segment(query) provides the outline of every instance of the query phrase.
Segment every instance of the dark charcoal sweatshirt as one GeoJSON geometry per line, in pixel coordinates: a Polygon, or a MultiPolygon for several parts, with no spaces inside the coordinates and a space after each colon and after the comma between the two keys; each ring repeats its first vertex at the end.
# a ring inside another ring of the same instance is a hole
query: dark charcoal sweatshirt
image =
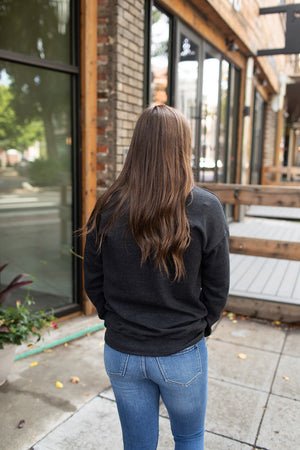
{"type": "MultiPolygon", "coordinates": [[[[96,308],[100,318],[105,320],[106,331],[105,340],[109,346],[123,353],[148,356],[164,356],[172,354],[198,342],[204,336],[211,334],[211,327],[219,318],[226,302],[229,286],[229,253],[228,244],[229,238],[228,227],[221,203],[215,195],[198,187],[194,187],[192,197],[187,202],[186,210],[191,232],[191,242],[184,254],[186,276],[177,283],[154,267],[150,260],[141,266],[141,252],[128,229],[128,220],[125,215],[108,231],[102,244],[101,253],[97,252],[97,245],[94,231],[87,235],[84,257],[84,277],[86,293],[96,308]]],[[[101,225],[106,222],[112,211],[102,213],[101,225]]]]}

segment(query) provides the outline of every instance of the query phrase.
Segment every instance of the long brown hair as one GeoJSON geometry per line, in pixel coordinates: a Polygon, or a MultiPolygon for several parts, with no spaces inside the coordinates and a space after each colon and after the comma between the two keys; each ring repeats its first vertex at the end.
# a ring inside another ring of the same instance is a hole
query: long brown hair
{"type": "Polygon", "coordinates": [[[190,231],[189,224],[186,214],[186,202],[193,185],[193,178],[191,166],[191,137],[190,128],[187,121],[181,113],[175,109],[164,105],[157,105],[145,109],[137,121],[125,163],[122,172],[112,186],[99,198],[87,223],[87,230],[97,229],[100,249],[106,231],[111,227],[124,211],[129,212],[129,228],[133,237],[141,250],[141,266],[147,259],[151,259],[160,270],[164,269],[169,277],[168,262],[174,266],[174,280],[180,280],[185,274],[183,254],[190,242],[190,231]],[[100,214],[111,207],[114,211],[103,228],[99,231],[100,214]]]}

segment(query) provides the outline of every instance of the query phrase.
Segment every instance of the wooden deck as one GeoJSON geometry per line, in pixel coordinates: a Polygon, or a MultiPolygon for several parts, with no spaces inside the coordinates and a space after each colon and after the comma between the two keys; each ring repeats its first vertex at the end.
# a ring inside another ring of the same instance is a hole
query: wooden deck
{"type": "MultiPolygon", "coordinates": [[[[300,306],[300,261],[292,261],[244,255],[231,254],[231,277],[230,296],[243,297],[300,306]]],[[[251,206],[248,211],[249,216],[242,222],[235,222],[230,224],[230,233],[235,236],[251,237],[296,242],[300,242],[300,208],[284,208],[251,206]],[[273,219],[278,217],[281,219],[273,219]]]]}

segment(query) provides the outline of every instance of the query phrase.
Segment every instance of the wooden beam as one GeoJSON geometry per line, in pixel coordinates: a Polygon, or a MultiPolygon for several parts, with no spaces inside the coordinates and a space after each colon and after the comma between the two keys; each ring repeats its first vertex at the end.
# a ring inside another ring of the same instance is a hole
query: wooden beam
{"type": "Polygon", "coordinates": [[[294,175],[300,175],[300,167],[296,166],[288,166],[290,167],[284,166],[277,167],[275,166],[268,166],[263,168],[263,171],[266,172],[276,173],[294,175]]]}
{"type": "Polygon", "coordinates": [[[300,187],[272,186],[250,185],[211,183],[196,183],[197,185],[214,193],[219,197],[222,203],[226,203],[234,205],[256,205],[273,206],[296,207],[300,207],[300,187]]]}
{"type": "Polygon", "coordinates": [[[299,184],[297,180],[293,181],[294,180],[290,180],[290,176],[295,175],[300,175],[300,167],[294,166],[288,166],[290,167],[285,166],[283,167],[267,166],[262,169],[262,184],[267,185],[276,185],[295,186],[295,182],[299,184]],[[280,179],[274,180],[266,180],[265,174],[267,173],[282,174],[288,175],[288,180],[285,180],[281,181],[280,179]]]}
{"type": "MultiPolygon", "coordinates": [[[[91,212],[96,200],[96,196],[97,180],[96,176],[97,150],[97,0],[81,0],[81,110],[82,153],[82,223],[85,224],[91,212]]],[[[95,310],[83,291],[83,307],[85,314],[93,314],[95,310]]]]}
{"type": "Polygon", "coordinates": [[[230,251],[231,253],[247,255],[258,256],[283,259],[300,261],[300,243],[296,242],[292,242],[284,241],[261,239],[244,237],[239,237],[232,236],[230,239],[230,251]]]}

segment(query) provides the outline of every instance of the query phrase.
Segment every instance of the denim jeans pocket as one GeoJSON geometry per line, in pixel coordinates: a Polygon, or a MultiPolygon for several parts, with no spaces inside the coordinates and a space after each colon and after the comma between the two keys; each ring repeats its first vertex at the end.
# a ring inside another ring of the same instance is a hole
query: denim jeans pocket
{"type": "Polygon", "coordinates": [[[157,357],[157,362],[165,382],[181,385],[187,386],[193,382],[197,378],[201,375],[202,371],[201,356],[197,344],[195,344],[175,354],[169,356],[163,357],[157,357]]]}
{"type": "Polygon", "coordinates": [[[128,362],[129,358],[129,355],[117,351],[113,349],[106,344],[105,343],[104,352],[104,362],[106,371],[109,376],[125,376],[128,362]]]}

